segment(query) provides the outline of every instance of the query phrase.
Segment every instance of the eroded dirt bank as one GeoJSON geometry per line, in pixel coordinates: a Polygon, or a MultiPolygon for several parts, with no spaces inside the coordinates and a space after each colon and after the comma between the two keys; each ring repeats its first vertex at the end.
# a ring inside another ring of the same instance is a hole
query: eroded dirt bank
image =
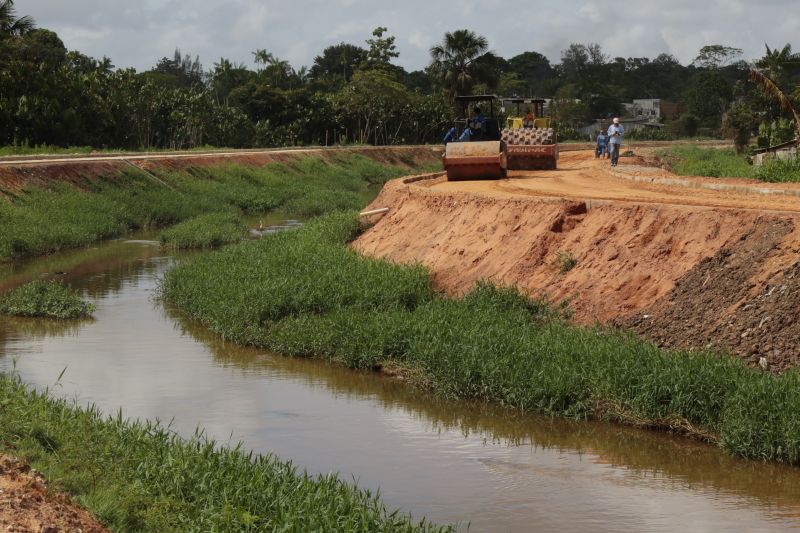
{"type": "Polygon", "coordinates": [[[66,495],[48,491],[43,477],[25,464],[9,456],[0,456],[0,528],[4,531],[19,533],[49,533],[68,532],[105,533],[109,531],[86,511],[78,506],[66,495]]]}
{"type": "Polygon", "coordinates": [[[452,294],[464,294],[479,278],[516,286],[556,302],[567,300],[578,322],[589,324],[597,322],[629,328],[663,345],[697,349],[709,346],[725,349],[756,362],[763,356],[774,371],[798,363],[800,327],[795,324],[793,311],[800,303],[800,223],[800,202],[796,196],[704,191],[642,183],[614,176],[604,165],[578,154],[562,159],[560,172],[519,175],[496,182],[445,182],[441,177],[416,181],[399,180],[389,183],[371,207],[390,207],[390,211],[353,244],[362,253],[407,263],[419,261],[432,269],[435,284],[452,294]]]}
{"type": "Polygon", "coordinates": [[[178,170],[193,167],[205,167],[229,164],[258,167],[273,163],[289,164],[301,157],[315,156],[325,160],[334,160],[344,155],[359,154],[382,163],[415,166],[438,162],[441,156],[441,150],[425,146],[401,146],[397,147],[369,147],[323,148],[222,152],[218,151],[206,153],[194,152],[151,154],[132,154],[83,157],[49,158],[34,157],[26,158],[0,158],[0,191],[14,192],[31,186],[46,187],[56,183],[67,183],[81,187],[90,186],[97,178],[112,179],[121,176],[123,172],[138,169],[154,172],[161,170],[178,170]]]}

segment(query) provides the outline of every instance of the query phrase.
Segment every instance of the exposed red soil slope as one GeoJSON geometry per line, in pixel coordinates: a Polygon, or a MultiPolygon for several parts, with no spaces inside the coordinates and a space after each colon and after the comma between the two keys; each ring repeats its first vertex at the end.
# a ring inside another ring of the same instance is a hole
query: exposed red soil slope
{"type": "Polygon", "coordinates": [[[390,207],[390,211],[352,245],[363,253],[406,263],[419,261],[432,269],[435,285],[453,294],[464,294],[479,278],[515,286],[555,301],[568,300],[578,322],[613,324],[629,327],[665,346],[696,348],[715,346],[755,360],[766,355],[775,370],[793,364],[800,348],[800,327],[795,327],[791,311],[800,301],[800,270],[797,253],[800,248],[800,198],[792,194],[756,194],[739,191],[718,191],[640,182],[614,175],[626,171],[624,165],[612,170],[586,153],[563,154],[559,172],[518,173],[505,180],[476,182],[445,182],[441,177],[416,181],[396,180],[387,185],[371,207],[390,207]],[[566,257],[575,259],[575,267],[563,273],[561,268],[566,257]]]}
{"type": "Polygon", "coordinates": [[[63,532],[108,533],[109,531],[86,511],[71,501],[68,496],[47,491],[44,478],[23,463],[6,456],[0,456],[0,530],[16,533],[56,533],[63,532]]]}

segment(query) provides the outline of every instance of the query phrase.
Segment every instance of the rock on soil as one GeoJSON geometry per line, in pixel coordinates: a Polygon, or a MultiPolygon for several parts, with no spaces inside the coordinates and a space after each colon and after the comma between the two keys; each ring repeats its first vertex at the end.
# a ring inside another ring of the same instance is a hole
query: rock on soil
{"type": "Polygon", "coordinates": [[[61,532],[108,533],[109,531],[85,510],[79,507],[66,495],[47,491],[45,479],[40,474],[16,459],[6,456],[0,456],[0,531],[16,533],[57,533],[61,532]]]}

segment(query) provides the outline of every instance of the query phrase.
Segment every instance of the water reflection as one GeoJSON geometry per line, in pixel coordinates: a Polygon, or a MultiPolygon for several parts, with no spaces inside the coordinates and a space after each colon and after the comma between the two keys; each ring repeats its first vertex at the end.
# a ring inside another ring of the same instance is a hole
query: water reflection
{"type": "Polygon", "coordinates": [[[355,476],[363,486],[380,487],[386,503],[440,522],[471,522],[474,530],[664,530],[777,529],[800,525],[800,469],[736,460],[714,448],[677,437],[606,424],[568,421],[524,414],[488,405],[448,402],[372,373],[353,372],[322,362],[277,356],[228,343],[152,299],[158,279],[173,260],[152,243],[118,241],[26,266],[0,278],[0,283],[15,283],[55,271],[96,303],[95,321],[70,323],[2,318],[0,324],[0,363],[8,370],[14,357],[22,379],[42,388],[52,384],[63,369],[67,369],[57,393],[93,402],[109,413],[121,406],[129,416],[175,420],[175,429],[189,435],[199,423],[216,439],[241,439],[258,452],[272,451],[314,472],[339,471],[345,479],[355,476]]]}

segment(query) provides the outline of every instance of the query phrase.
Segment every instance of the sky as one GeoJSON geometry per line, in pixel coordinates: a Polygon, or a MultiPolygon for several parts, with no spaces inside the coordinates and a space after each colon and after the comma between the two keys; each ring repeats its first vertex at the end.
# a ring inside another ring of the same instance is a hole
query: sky
{"type": "Polygon", "coordinates": [[[314,0],[194,0],[181,2],[170,0],[16,0],[17,15],[32,15],[38,26],[56,31],[68,48],[95,57],[109,56],[117,67],[151,68],[160,57],[171,56],[176,48],[199,58],[204,67],[209,68],[222,57],[252,66],[252,50],[263,48],[296,67],[309,66],[325,47],[344,41],[363,46],[375,27],[384,26],[394,35],[400,56],[395,62],[410,71],[426,67],[431,46],[441,41],[445,32],[467,27],[488,38],[491,50],[507,59],[525,51],[540,51],[556,64],[568,44],[597,42],[610,57],[654,57],[661,53],[671,53],[686,65],[692,61],[704,44],[721,44],[744,49],[744,60],[763,56],[765,42],[772,47],[781,47],[795,39],[795,49],[800,50],[797,40],[800,17],[796,0],[544,0],[314,0]]]}

